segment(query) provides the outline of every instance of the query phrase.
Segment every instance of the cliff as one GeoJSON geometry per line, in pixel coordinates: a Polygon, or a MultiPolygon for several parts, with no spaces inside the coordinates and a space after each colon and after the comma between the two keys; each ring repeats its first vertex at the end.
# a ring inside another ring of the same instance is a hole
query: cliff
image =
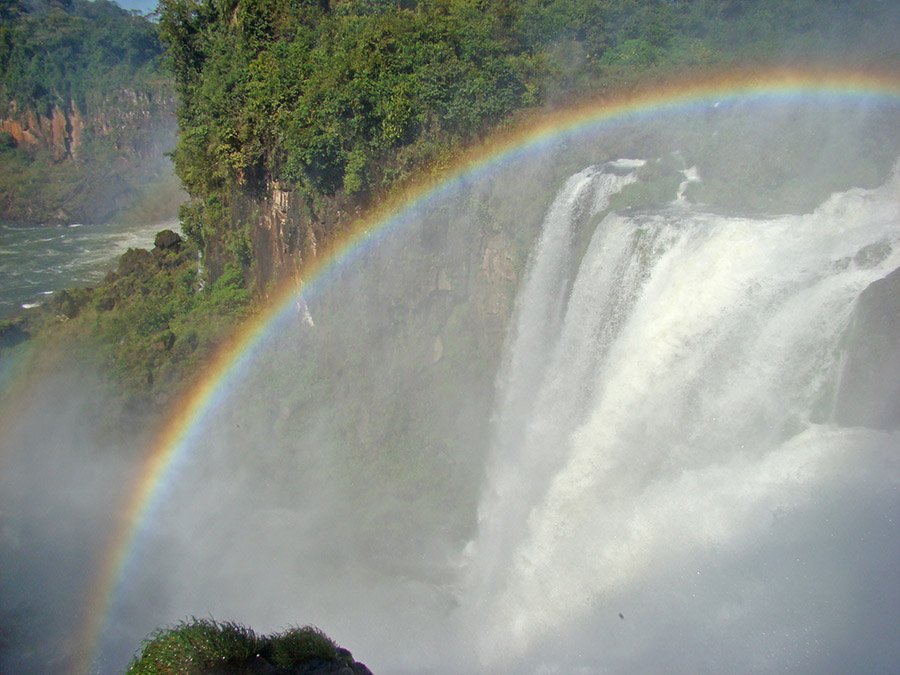
{"type": "Polygon", "coordinates": [[[14,140],[17,146],[31,150],[45,149],[50,153],[54,161],[76,158],[85,126],[84,119],[74,101],[65,107],[53,106],[47,115],[41,115],[32,110],[19,111],[16,101],[10,101],[8,118],[0,118],[0,132],[8,132],[14,140]]]}
{"type": "Polygon", "coordinates": [[[833,414],[834,420],[840,424],[849,426],[856,425],[891,430],[900,429],[900,267],[884,278],[869,285],[858,298],[851,321],[843,338],[842,366],[833,414]]]}
{"type": "MultiPolygon", "coordinates": [[[[0,166],[4,174],[0,179],[0,221],[44,223],[105,222],[133,204],[154,184],[174,182],[173,170],[165,153],[174,148],[176,131],[174,94],[161,87],[158,91],[127,89],[105,92],[85,112],[74,99],[41,112],[9,102],[6,114],[0,117],[0,134],[6,134],[5,146],[0,152],[0,166]]],[[[168,217],[175,217],[174,208],[170,204],[168,217]]]]}
{"type": "MultiPolygon", "coordinates": [[[[175,145],[175,94],[172,81],[160,72],[161,48],[154,25],[148,19],[129,13],[108,0],[41,3],[11,0],[0,7],[0,220],[37,223],[101,222],[116,216],[160,184],[174,184],[172,169],[165,153],[175,145]]],[[[166,194],[169,218],[175,215],[171,194],[166,194]]]]}

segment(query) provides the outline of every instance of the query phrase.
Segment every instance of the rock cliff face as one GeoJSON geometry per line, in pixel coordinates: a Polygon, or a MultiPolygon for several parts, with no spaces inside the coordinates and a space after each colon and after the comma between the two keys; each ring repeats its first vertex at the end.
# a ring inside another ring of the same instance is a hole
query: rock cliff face
{"type": "MultiPolygon", "coordinates": [[[[287,189],[272,180],[263,198],[257,202],[248,199],[240,201],[236,214],[236,227],[240,222],[249,223],[254,263],[254,284],[258,290],[263,290],[269,282],[297,276],[303,261],[317,257],[319,250],[319,243],[323,236],[324,216],[317,217],[294,190],[287,189]]],[[[336,225],[340,224],[339,212],[328,218],[336,225]]]]}
{"type": "Polygon", "coordinates": [[[0,131],[7,132],[12,135],[18,146],[31,149],[44,148],[49,149],[55,162],[70,158],[76,158],[84,129],[84,118],[73,101],[65,109],[55,105],[45,116],[32,111],[19,111],[17,104],[13,100],[6,118],[0,118],[0,131]]]}
{"type": "MultiPolygon", "coordinates": [[[[469,329],[474,329],[482,350],[490,352],[494,361],[505,332],[526,250],[518,239],[530,239],[540,220],[513,220],[500,215],[486,219],[476,219],[468,209],[443,208],[421,213],[421,224],[410,226],[383,241],[375,265],[383,267],[377,288],[365,289],[370,302],[385,302],[395,314],[426,323],[429,329],[416,334],[429,335],[421,344],[407,345],[422,365],[433,365],[443,359],[446,344],[453,342],[453,336],[442,335],[447,323],[464,312],[469,329]]],[[[361,209],[350,201],[335,199],[315,210],[298,193],[273,182],[262,199],[240,198],[233,212],[232,228],[246,227],[252,246],[254,290],[264,294],[273,283],[292,278],[300,287],[304,263],[322,255],[323,242],[354,225],[361,209]]],[[[223,242],[219,240],[207,244],[207,255],[213,275],[221,266],[223,242]]],[[[486,200],[488,194],[471,194],[461,200],[486,200]]]]}
{"type": "Polygon", "coordinates": [[[142,157],[157,155],[170,147],[174,137],[174,98],[170,96],[154,96],[147,92],[140,92],[126,89],[108,93],[101,100],[94,103],[92,113],[86,116],[75,101],[70,101],[64,106],[55,105],[48,111],[21,110],[15,100],[9,103],[6,114],[0,117],[0,131],[9,133],[20,147],[31,150],[47,149],[57,162],[69,159],[81,159],[80,152],[85,134],[94,139],[110,139],[118,151],[127,156],[142,157]]]}
{"type": "MultiPolygon", "coordinates": [[[[329,239],[356,225],[354,204],[337,199],[312,206],[297,192],[272,184],[261,198],[242,197],[232,202],[233,227],[244,227],[252,243],[253,283],[261,294],[276,280],[292,280],[298,289],[308,289],[297,303],[293,324],[299,335],[286,328],[277,337],[290,343],[277,359],[287,359],[267,381],[271,389],[281,391],[280,377],[288,377],[292,384],[280,401],[279,425],[301,424],[322,433],[322,445],[341,449],[343,479],[388,513],[384,518],[397,524],[389,534],[374,527],[361,546],[388,560],[417,540],[412,531],[457,532],[462,537],[472,520],[458,511],[436,512],[428,506],[410,518],[409,501],[433,504],[425,495],[450,493],[474,510],[480,486],[470,478],[483,461],[489,440],[495,378],[514,307],[514,299],[534,238],[558,184],[551,174],[536,177],[537,186],[522,179],[521,166],[500,176],[462,186],[451,199],[420,200],[412,210],[384,222],[373,222],[359,245],[330,252],[329,239]],[[310,284],[303,263],[317,257],[328,266],[324,283],[310,284]]],[[[214,256],[221,242],[207,242],[207,260],[214,256]]]]}
{"type": "Polygon", "coordinates": [[[852,319],[844,338],[843,365],[835,401],[834,418],[839,424],[865,426],[889,430],[900,430],[900,267],[886,277],[869,285],[859,297],[852,319]]]}
{"type": "Polygon", "coordinates": [[[13,101],[6,104],[0,117],[0,131],[10,135],[16,147],[0,153],[0,208],[0,220],[38,223],[105,222],[140,197],[147,185],[172,175],[171,164],[165,155],[175,144],[175,98],[165,88],[155,92],[124,89],[105,92],[94,97],[84,109],[73,100],[46,110],[25,109],[13,101]]]}

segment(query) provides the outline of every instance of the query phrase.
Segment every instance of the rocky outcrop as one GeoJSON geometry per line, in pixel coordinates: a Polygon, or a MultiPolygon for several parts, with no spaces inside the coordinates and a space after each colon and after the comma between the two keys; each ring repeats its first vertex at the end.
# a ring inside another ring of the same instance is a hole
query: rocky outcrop
{"type": "Polygon", "coordinates": [[[47,111],[22,110],[15,100],[8,103],[5,113],[0,118],[0,132],[8,132],[20,147],[31,150],[44,149],[49,150],[54,161],[81,158],[81,151],[86,134],[97,139],[109,137],[122,156],[141,158],[160,154],[170,149],[174,141],[174,96],[165,92],[152,92],[123,89],[104,93],[101,99],[92,101],[87,114],[71,99],[66,105],[55,105],[47,111]]]}
{"type": "Polygon", "coordinates": [[[119,154],[124,157],[143,158],[159,156],[173,148],[175,137],[175,99],[173,94],[165,89],[158,91],[138,91],[131,89],[121,89],[105,93],[102,97],[91,102],[90,110],[94,111],[87,125],[93,135],[112,139],[119,154]]]}
{"type": "Polygon", "coordinates": [[[843,425],[862,426],[890,430],[900,429],[900,267],[884,278],[869,285],[858,299],[851,322],[843,338],[842,364],[833,416],[835,421],[843,425]]]}
{"type": "MultiPolygon", "coordinates": [[[[456,338],[446,334],[446,325],[453,315],[465,311],[470,329],[475,329],[481,348],[487,352],[496,352],[503,340],[524,255],[509,232],[520,222],[477,221],[460,213],[434,212],[422,214],[423,226],[417,236],[406,236],[402,245],[396,246],[389,240],[382,242],[383,256],[393,261],[383,265],[399,272],[384,275],[381,289],[367,289],[366,294],[376,294],[368,301],[386,303],[396,315],[429,325],[427,330],[417,333],[428,338],[420,344],[406,346],[421,355],[416,360],[424,364],[436,364],[443,359],[445,347],[456,338]]],[[[260,293],[286,279],[294,279],[300,286],[305,263],[321,255],[321,242],[333,239],[359,217],[361,206],[337,196],[313,209],[296,190],[290,190],[272,180],[262,197],[240,196],[232,212],[232,229],[247,228],[252,247],[252,271],[255,290],[260,293]]],[[[206,258],[213,275],[221,266],[215,258],[226,255],[221,241],[208,242],[206,258]]]]}
{"type": "Polygon", "coordinates": [[[156,234],[154,241],[154,248],[161,250],[179,250],[183,243],[181,236],[177,233],[169,229],[164,229],[156,234]]]}
{"type": "Polygon", "coordinates": [[[22,318],[9,321],[0,321],[0,349],[12,347],[28,339],[30,335],[28,328],[22,318]]]}
{"type": "Polygon", "coordinates": [[[51,152],[54,161],[77,158],[85,126],[85,120],[75,103],[70,101],[67,107],[54,106],[47,114],[39,114],[34,111],[19,111],[17,104],[13,101],[5,118],[0,118],[0,132],[7,132],[14,138],[18,146],[31,149],[46,148],[51,152]]]}
{"type": "Polygon", "coordinates": [[[84,105],[71,100],[48,109],[25,109],[13,101],[0,104],[0,131],[5,137],[4,151],[0,153],[0,220],[37,224],[94,223],[107,222],[141,200],[155,185],[173,181],[171,163],[165,154],[174,147],[176,130],[174,97],[164,85],[155,91],[114,90],[94,94],[84,105]]]}

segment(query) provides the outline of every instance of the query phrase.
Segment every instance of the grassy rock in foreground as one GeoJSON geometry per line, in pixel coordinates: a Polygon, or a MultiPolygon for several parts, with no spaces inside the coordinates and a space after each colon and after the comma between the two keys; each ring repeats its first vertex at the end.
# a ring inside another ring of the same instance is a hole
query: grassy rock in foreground
{"type": "Polygon", "coordinates": [[[364,665],[355,661],[349,651],[338,646],[320,630],[310,626],[295,628],[269,636],[257,636],[251,629],[235,623],[201,619],[194,619],[169,629],[161,630],[146,642],[139,657],[131,664],[127,672],[131,674],[149,675],[177,673],[190,674],[264,673],[274,675],[289,675],[295,673],[333,673],[371,675],[371,671],[364,665]]]}

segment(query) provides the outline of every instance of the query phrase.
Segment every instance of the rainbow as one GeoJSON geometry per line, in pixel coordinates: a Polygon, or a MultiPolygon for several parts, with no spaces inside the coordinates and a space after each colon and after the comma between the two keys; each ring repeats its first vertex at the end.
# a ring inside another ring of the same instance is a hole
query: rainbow
{"type": "MultiPolygon", "coordinates": [[[[303,293],[308,296],[325,287],[340,269],[352,264],[364,251],[376,245],[386,233],[398,230],[411,220],[417,208],[450,193],[463,179],[473,180],[495,167],[529,156],[568,135],[618,125],[719,102],[742,100],[871,100],[881,104],[900,105],[900,74],[888,71],[840,70],[807,67],[705,74],[658,83],[629,92],[579,103],[566,109],[536,114],[499,133],[490,143],[471,149],[455,160],[449,168],[435,172],[360,219],[303,270],[303,293]]],[[[119,525],[88,594],[78,672],[91,672],[115,598],[137,556],[136,545],[163,499],[179,465],[192,448],[206,417],[222,400],[231,385],[251,366],[267,337],[274,334],[282,319],[291,313],[299,288],[292,282],[274,292],[267,307],[241,326],[208,364],[201,379],[176,403],[148,452],[128,503],[123,507],[119,525]]]]}

